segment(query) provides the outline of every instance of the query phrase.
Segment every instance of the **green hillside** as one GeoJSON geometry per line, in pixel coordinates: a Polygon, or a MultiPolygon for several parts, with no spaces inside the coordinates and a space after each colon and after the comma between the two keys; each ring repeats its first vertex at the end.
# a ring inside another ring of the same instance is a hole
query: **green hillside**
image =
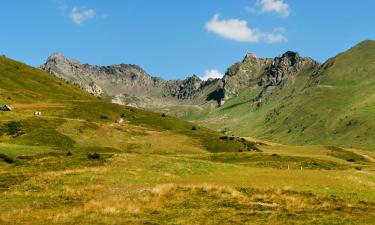
{"type": "Polygon", "coordinates": [[[66,146],[75,148],[80,146],[81,136],[96,139],[92,144],[86,143],[97,147],[107,147],[123,149],[126,145],[122,146],[111,142],[111,137],[105,135],[98,138],[96,132],[100,131],[99,126],[114,126],[116,120],[122,118],[127,124],[155,131],[166,131],[188,136],[202,145],[209,151],[236,151],[240,149],[247,150],[247,145],[251,145],[240,140],[228,141],[219,138],[223,135],[202,127],[196,127],[192,124],[175,118],[141,110],[108,103],[92,96],[84,91],[77,88],[49,75],[42,71],[5,58],[0,57],[0,72],[1,76],[0,85],[0,101],[4,104],[8,104],[15,109],[10,112],[1,112],[0,118],[3,122],[3,134],[2,138],[8,142],[17,144],[44,145],[57,147],[66,146]],[[16,122],[20,128],[21,135],[7,135],[7,127],[11,122],[16,122]],[[41,111],[43,116],[39,118],[34,117],[34,111],[41,111]],[[79,128],[80,134],[69,133],[75,128],[79,128]],[[75,127],[69,127],[73,122],[75,127]],[[96,142],[103,138],[102,142],[96,142]]]}
{"type": "MultiPolygon", "coordinates": [[[[296,224],[373,224],[375,220],[375,210],[374,169],[375,155],[371,152],[327,146],[294,147],[225,135],[161,113],[155,113],[108,103],[39,70],[0,56],[0,101],[13,107],[13,111],[0,111],[0,224],[218,224],[224,221],[230,224],[286,224],[292,221],[296,224]],[[43,113],[40,117],[33,116],[36,111],[43,113]],[[124,123],[116,123],[121,117],[124,123]]],[[[227,105],[236,105],[235,99],[227,105]]],[[[223,107],[223,111],[232,109],[223,107]]]]}
{"type": "MultiPolygon", "coordinates": [[[[199,122],[217,130],[222,130],[232,134],[244,136],[251,136],[283,143],[294,144],[323,144],[375,150],[375,94],[374,90],[375,84],[375,41],[364,41],[351,49],[329,60],[315,69],[304,71],[287,88],[277,89],[262,107],[255,107],[252,103],[258,92],[256,83],[240,91],[238,96],[231,98],[220,108],[212,108],[211,103],[206,104],[200,111],[193,108],[187,109],[188,113],[182,114],[180,108],[165,109],[172,114],[181,116],[186,119],[199,122]]],[[[246,68],[246,62],[242,66],[246,68]]]]}

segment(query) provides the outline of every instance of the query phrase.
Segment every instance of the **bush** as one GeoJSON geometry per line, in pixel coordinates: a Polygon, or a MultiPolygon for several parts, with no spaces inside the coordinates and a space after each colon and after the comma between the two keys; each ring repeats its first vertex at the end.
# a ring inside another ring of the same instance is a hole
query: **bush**
{"type": "Polygon", "coordinates": [[[166,115],[164,113],[160,116],[165,117],[166,117],[166,115]]]}
{"type": "Polygon", "coordinates": [[[4,154],[0,153],[0,159],[2,159],[7,163],[11,164],[14,163],[14,160],[10,157],[4,154]]]}
{"type": "Polygon", "coordinates": [[[193,126],[192,129],[193,131],[197,130],[196,126],[193,126]]]}
{"type": "Polygon", "coordinates": [[[25,133],[22,132],[22,126],[20,122],[12,121],[5,125],[5,130],[6,134],[14,137],[17,137],[25,133]]]}
{"type": "Polygon", "coordinates": [[[105,120],[109,119],[109,117],[104,115],[101,115],[100,118],[103,119],[107,119],[105,120]]]}
{"type": "Polygon", "coordinates": [[[89,159],[100,159],[100,155],[97,153],[89,153],[88,158],[89,159]]]}

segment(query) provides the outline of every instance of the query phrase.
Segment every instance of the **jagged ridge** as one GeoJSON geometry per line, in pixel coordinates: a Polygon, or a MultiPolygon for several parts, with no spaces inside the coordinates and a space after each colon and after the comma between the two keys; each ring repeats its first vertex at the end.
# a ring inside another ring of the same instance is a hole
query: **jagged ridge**
{"type": "Polygon", "coordinates": [[[202,81],[198,76],[194,75],[183,80],[164,80],[160,78],[151,76],[138,65],[128,64],[124,64],[105,66],[97,66],[86,64],[81,64],[79,61],[66,59],[61,53],[53,53],[47,60],[45,64],[40,68],[57,77],[61,78],[82,88],[96,96],[109,96],[115,103],[122,104],[131,104],[145,108],[165,106],[169,102],[175,100],[179,101],[184,100],[190,100],[202,93],[204,89],[216,82],[215,80],[202,81]]]}

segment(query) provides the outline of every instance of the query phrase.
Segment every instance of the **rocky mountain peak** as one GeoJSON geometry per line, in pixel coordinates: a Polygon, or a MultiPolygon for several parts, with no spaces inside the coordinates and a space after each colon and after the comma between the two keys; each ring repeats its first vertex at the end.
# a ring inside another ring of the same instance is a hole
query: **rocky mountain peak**
{"type": "Polygon", "coordinates": [[[198,83],[200,83],[198,84],[202,83],[202,81],[197,75],[193,75],[191,76],[186,78],[185,81],[185,82],[198,83]]]}
{"type": "Polygon", "coordinates": [[[247,53],[244,58],[242,62],[244,63],[249,62],[253,62],[257,60],[258,59],[255,53],[247,53]]]}
{"type": "Polygon", "coordinates": [[[137,105],[143,107],[154,107],[159,104],[165,104],[165,98],[173,98],[181,100],[191,100],[197,95],[202,93],[204,89],[215,82],[215,80],[203,81],[195,74],[183,80],[164,80],[160,78],[151,76],[144,70],[140,66],[132,64],[118,64],[106,66],[99,66],[87,64],[82,64],[78,61],[68,59],[59,53],[53,53],[47,60],[45,64],[40,68],[51,74],[84,89],[95,96],[100,96],[104,94],[113,98],[117,104],[133,104],[132,100],[137,99],[137,105]]]}
{"type": "Polygon", "coordinates": [[[215,92],[216,99],[220,106],[224,104],[226,100],[238,95],[242,89],[258,84],[262,88],[260,92],[254,100],[256,105],[260,105],[267,97],[269,95],[277,89],[274,88],[282,88],[286,85],[294,82],[294,77],[311,67],[317,66],[319,64],[310,58],[300,56],[298,52],[288,51],[275,58],[257,58],[255,54],[251,53],[246,54],[242,62],[238,62],[229,68],[220,83],[221,84],[215,92]]]}
{"type": "Polygon", "coordinates": [[[253,53],[246,54],[242,62],[238,62],[229,68],[222,79],[210,79],[206,81],[201,80],[198,75],[193,75],[183,80],[165,80],[151,76],[139,66],[132,64],[118,64],[106,66],[98,66],[86,64],[82,64],[78,61],[68,59],[59,53],[52,54],[41,68],[51,74],[78,86],[97,96],[105,95],[112,96],[116,103],[123,104],[134,104],[135,99],[137,106],[144,107],[156,107],[174,102],[185,101],[183,100],[194,101],[203,97],[207,90],[215,90],[206,98],[209,100],[215,100],[221,105],[228,99],[238,95],[242,90],[250,87],[260,87],[260,92],[254,100],[258,106],[266,100],[268,96],[278,88],[282,88],[294,82],[294,77],[309,68],[319,64],[310,58],[301,57],[297,52],[288,51],[283,54],[274,58],[259,58],[253,53]]]}
{"type": "Polygon", "coordinates": [[[319,65],[319,63],[307,57],[301,57],[298,52],[288,51],[280,56],[274,58],[272,62],[265,70],[263,74],[259,79],[258,84],[262,89],[258,96],[254,100],[258,106],[264,102],[268,95],[272,94],[273,90],[277,87],[282,88],[287,85],[294,82],[295,76],[299,75],[303,71],[309,68],[315,67],[319,65]]]}
{"type": "Polygon", "coordinates": [[[48,58],[47,61],[51,61],[56,60],[65,61],[67,60],[64,55],[58,52],[54,52],[56,53],[52,53],[48,58]]]}

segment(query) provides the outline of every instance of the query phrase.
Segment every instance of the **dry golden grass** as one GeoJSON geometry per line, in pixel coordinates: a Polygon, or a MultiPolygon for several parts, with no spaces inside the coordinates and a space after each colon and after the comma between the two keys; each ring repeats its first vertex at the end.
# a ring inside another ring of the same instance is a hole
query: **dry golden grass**
{"type": "Polygon", "coordinates": [[[354,202],[346,202],[339,199],[320,198],[311,193],[298,193],[286,188],[273,189],[237,188],[212,184],[188,185],[180,185],[171,183],[152,186],[125,186],[121,188],[98,185],[92,185],[76,189],[65,190],[59,198],[69,201],[70,207],[54,206],[53,211],[45,209],[26,208],[12,211],[2,215],[0,221],[21,223],[26,220],[31,224],[73,224],[77,223],[94,224],[111,224],[122,223],[141,224],[146,223],[169,224],[215,224],[228,222],[234,224],[247,224],[263,222],[265,218],[275,224],[282,224],[293,219],[299,224],[310,224],[313,220],[317,223],[327,221],[322,219],[331,217],[333,211],[337,211],[334,218],[344,223],[357,220],[362,212],[371,218],[375,217],[374,204],[354,202]],[[285,220],[286,211],[290,220],[285,220]],[[340,213],[345,217],[339,218],[340,213]],[[209,214],[214,217],[208,218],[209,214]],[[301,215],[305,221],[300,219],[301,215]]]}

